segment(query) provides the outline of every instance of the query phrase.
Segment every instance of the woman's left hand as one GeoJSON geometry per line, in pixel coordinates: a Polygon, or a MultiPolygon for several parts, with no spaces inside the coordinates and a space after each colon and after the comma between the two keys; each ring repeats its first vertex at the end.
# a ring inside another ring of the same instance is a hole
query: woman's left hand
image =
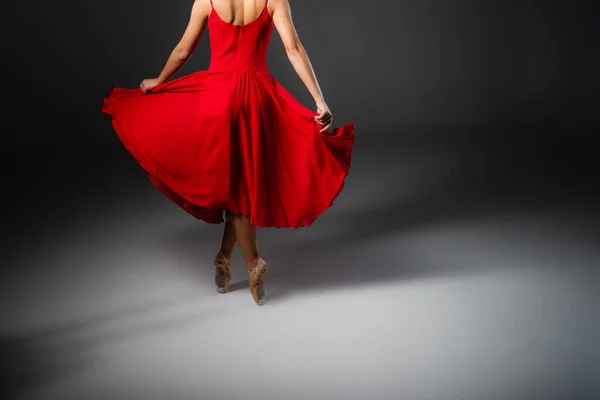
{"type": "Polygon", "coordinates": [[[152,89],[156,86],[159,85],[158,79],[154,78],[155,79],[144,79],[140,85],[141,90],[145,93],[152,89]]]}
{"type": "Polygon", "coordinates": [[[324,100],[316,101],[318,115],[314,117],[315,121],[321,125],[325,126],[318,132],[324,132],[331,128],[332,124],[333,118],[332,114],[324,100]]]}

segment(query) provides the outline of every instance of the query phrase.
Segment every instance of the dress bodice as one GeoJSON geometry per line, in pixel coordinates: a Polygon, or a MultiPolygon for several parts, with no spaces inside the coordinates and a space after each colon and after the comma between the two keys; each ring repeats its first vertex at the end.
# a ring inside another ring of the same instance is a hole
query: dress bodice
{"type": "Polygon", "coordinates": [[[273,28],[273,22],[267,7],[268,1],[266,2],[259,16],[250,22],[242,25],[227,23],[220,17],[212,5],[211,1],[211,12],[208,19],[208,25],[211,57],[208,71],[251,70],[268,72],[266,57],[268,46],[273,28]]]}

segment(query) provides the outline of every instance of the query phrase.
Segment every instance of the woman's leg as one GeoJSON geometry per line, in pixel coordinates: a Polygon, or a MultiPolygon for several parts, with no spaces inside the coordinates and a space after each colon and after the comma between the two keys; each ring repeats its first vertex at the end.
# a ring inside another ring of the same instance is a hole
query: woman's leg
{"type": "Polygon", "coordinates": [[[249,216],[236,214],[233,219],[233,223],[236,233],[236,237],[239,243],[246,265],[247,265],[254,260],[259,257],[256,234],[256,226],[249,224],[249,216]]]}
{"type": "Polygon", "coordinates": [[[225,209],[225,226],[222,239],[220,251],[219,252],[224,256],[230,260],[232,253],[237,241],[237,237],[233,219],[234,215],[231,211],[225,209]]]}
{"type": "Polygon", "coordinates": [[[225,226],[221,244],[221,247],[214,260],[214,264],[216,268],[215,279],[216,290],[220,293],[226,293],[228,289],[231,280],[230,263],[231,256],[237,240],[236,232],[234,224],[234,214],[227,210],[226,209],[225,222],[225,226]]]}
{"type": "Polygon", "coordinates": [[[234,220],[234,226],[238,242],[242,251],[243,255],[248,271],[250,279],[250,291],[257,305],[261,305],[265,303],[266,299],[266,295],[263,283],[263,275],[267,270],[267,263],[260,257],[256,237],[256,226],[250,224],[248,215],[235,215],[234,220]]]}

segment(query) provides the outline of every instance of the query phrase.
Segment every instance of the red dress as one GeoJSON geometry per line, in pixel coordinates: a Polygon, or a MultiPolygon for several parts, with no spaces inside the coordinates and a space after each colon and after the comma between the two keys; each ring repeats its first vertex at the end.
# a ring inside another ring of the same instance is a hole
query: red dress
{"type": "Polygon", "coordinates": [[[221,19],[213,8],[207,21],[210,39],[211,59],[208,68],[160,84],[145,94],[138,88],[113,88],[103,102],[101,111],[111,115],[113,127],[125,147],[147,173],[152,183],[172,201],[194,217],[209,223],[222,223],[224,209],[250,216],[250,223],[262,227],[292,227],[309,226],[332,204],[341,191],[350,167],[354,135],[354,122],[321,133],[322,126],[313,119],[317,114],[299,103],[269,72],[266,61],[266,54],[273,28],[273,22],[265,4],[260,16],[245,25],[230,24],[221,19]]]}

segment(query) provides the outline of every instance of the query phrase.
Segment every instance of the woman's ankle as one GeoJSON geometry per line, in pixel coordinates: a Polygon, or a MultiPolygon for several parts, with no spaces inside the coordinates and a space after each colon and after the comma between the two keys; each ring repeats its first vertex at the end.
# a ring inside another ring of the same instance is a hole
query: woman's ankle
{"type": "Polygon", "coordinates": [[[247,261],[246,262],[247,269],[250,271],[251,270],[255,268],[259,265],[262,264],[267,264],[261,256],[257,256],[247,261]]]}
{"type": "Polygon", "coordinates": [[[225,250],[221,249],[215,256],[215,259],[224,259],[229,260],[231,259],[232,251],[228,252],[225,250]]]}

